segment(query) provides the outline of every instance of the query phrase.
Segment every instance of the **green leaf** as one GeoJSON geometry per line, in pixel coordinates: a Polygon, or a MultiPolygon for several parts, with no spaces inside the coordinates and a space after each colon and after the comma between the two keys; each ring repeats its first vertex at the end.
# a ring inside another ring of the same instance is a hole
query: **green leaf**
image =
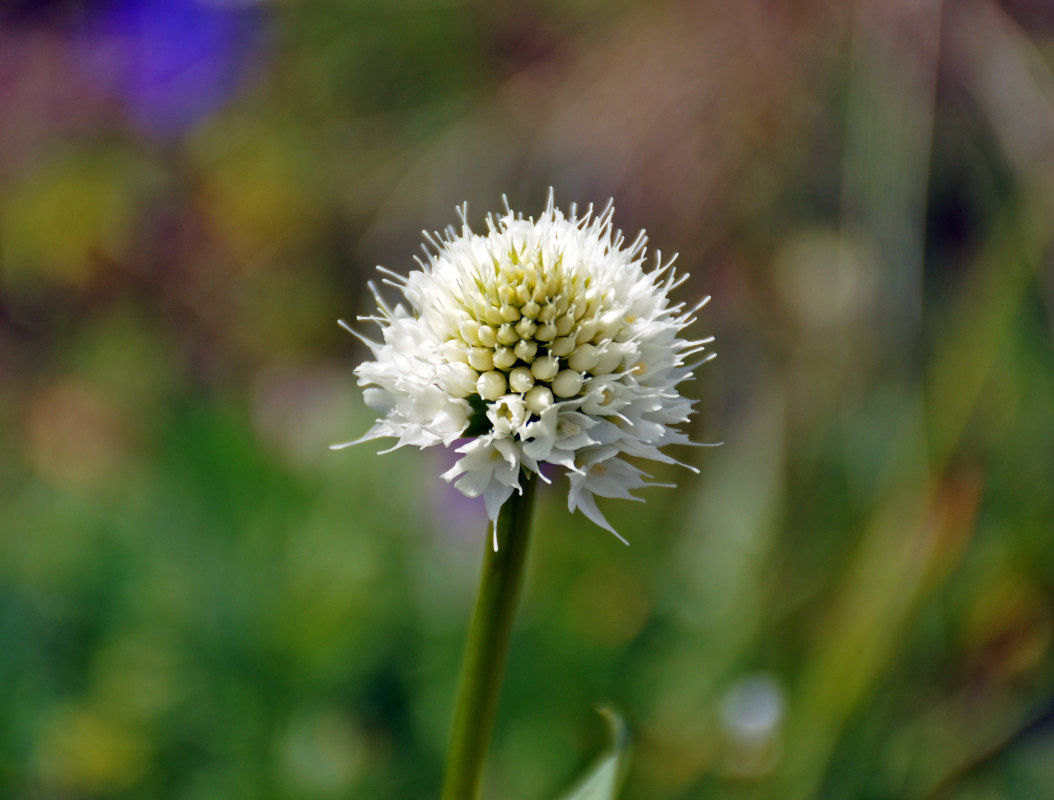
{"type": "Polygon", "coordinates": [[[612,731],[613,744],[610,750],[600,758],[591,770],[569,793],[563,796],[560,800],[615,800],[618,791],[621,787],[628,763],[630,737],[628,728],[620,715],[610,708],[604,707],[597,710],[607,719],[612,731]]]}

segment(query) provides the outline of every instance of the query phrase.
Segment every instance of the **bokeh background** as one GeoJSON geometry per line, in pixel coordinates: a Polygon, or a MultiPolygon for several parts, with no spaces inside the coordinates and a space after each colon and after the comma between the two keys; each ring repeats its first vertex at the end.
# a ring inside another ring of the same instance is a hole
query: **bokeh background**
{"type": "Polygon", "coordinates": [[[642,228],[693,277],[677,299],[714,295],[695,332],[718,337],[718,355],[684,391],[700,399],[692,436],[725,446],[680,453],[703,471],[658,471],[680,489],[646,491],[647,504],[606,503],[630,548],[566,510],[561,490],[544,494],[487,780],[489,798],[555,798],[606,744],[597,702],[620,707],[636,737],[626,800],[877,798],[978,800],[1054,798],[1054,270],[1054,6],[1044,0],[719,0],[468,2],[464,0],[118,0],[95,2],[6,0],[0,7],[0,796],[17,800],[93,798],[253,799],[424,798],[436,795],[458,662],[486,532],[482,511],[441,484],[445,453],[327,451],[371,425],[351,371],[367,354],[335,321],[371,311],[365,285],[377,263],[405,272],[426,230],[445,228],[463,200],[475,225],[502,201],[537,214],[551,185],[560,204],[617,201],[616,223],[631,233],[642,228]]]}

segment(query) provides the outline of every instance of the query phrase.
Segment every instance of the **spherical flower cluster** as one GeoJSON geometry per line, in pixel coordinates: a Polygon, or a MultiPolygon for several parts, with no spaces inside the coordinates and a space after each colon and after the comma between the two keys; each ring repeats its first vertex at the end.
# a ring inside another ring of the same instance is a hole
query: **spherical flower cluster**
{"type": "Polygon", "coordinates": [[[646,485],[649,476],[625,458],[632,457],[679,464],[659,449],[667,444],[690,444],[687,436],[673,427],[689,419],[692,404],[676,390],[695,367],[684,362],[713,339],[691,341],[679,337],[706,299],[691,309],[669,303],[668,294],[685,279],[658,256],[653,270],[644,271],[645,239],[643,232],[629,245],[612,225],[613,208],[566,217],[550,200],[537,222],[507,210],[503,217],[488,216],[486,235],[471,232],[461,208],[462,232],[449,228],[445,235],[425,236],[432,248],[405,278],[381,267],[388,283],[400,289],[410,306],[389,306],[371,283],[380,313],[364,318],[380,324],[383,342],[363,339],[375,357],[355,370],[367,403],[381,417],[364,437],[335,448],[383,437],[397,438],[394,447],[448,445],[467,438],[456,450],[463,456],[443,477],[469,497],[482,496],[492,522],[510,493],[521,490],[521,472],[542,473],[545,462],[563,467],[571,483],[567,502],[601,527],[616,533],[596,506],[595,496],[635,499],[629,492],[646,485]]]}

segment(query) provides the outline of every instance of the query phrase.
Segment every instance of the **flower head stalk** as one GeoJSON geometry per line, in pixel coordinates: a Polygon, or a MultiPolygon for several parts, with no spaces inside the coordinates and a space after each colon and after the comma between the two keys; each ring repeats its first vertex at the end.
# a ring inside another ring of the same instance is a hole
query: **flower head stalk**
{"type": "Polygon", "coordinates": [[[635,499],[631,491],[649,485],[649,476],[626,458],[680,463],[660,450],[666,445],[692,443],[677,427],[689,419],[693,404],[676,389],[698,364],[685,363],[713,340],[686,340],[680,335],[709,297],[690,309],[670,302],[669,294],[686,279],[657,253],[653,269],[645,269],[645,237],[642,231],[630,244],[612,225],[613,207],[566,216],[555,206],[552,194],[538,221],[512,212],[488,216],[486,233],[473,233],[461,207],[462,230],[428,236],[424,259],[405,277],[380,267],[385,282],[401,291],[407,303],[390,306],[371,283],[380,311],[367,319],[381,326],[381,342],[362,338],[374,356],[356,369],[366,402],[380,417],[363,438],[334,448],[385,437],[396,438],[394,447],[448,445],[467,439],[455,449],[462,457],[442,476],[469,497],[482,497],[492,523],[510,494],[523,491],[524,472],[548,480],[541,470],[546,463],[564,467],[570,483],[568,509],[581,511],[593,522],[618,536],[596,505],[596,496],[635,499]]]}

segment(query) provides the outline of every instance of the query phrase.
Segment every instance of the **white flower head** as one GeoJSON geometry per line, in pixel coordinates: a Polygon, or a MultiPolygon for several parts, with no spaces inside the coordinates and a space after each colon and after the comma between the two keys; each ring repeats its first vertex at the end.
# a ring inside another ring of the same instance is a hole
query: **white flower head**
{"type": "Polygon", "coordinates": [[[382,341],[363,339],[374,356],[355,370],[367,404],[381,416],[364,438],[334,448],[385,437],[398,439],[392,450],[405,445],[427,446],[471,439],[456,450],[463,456],[443,477],[469,497],[483,496],[491,521],[528,471],[541,474],[546,462],[565,468],[570,480],[569,507],[615,533],[596,505],[595,496],[633,498],[630,491],[654,483],[625,457],[680,463],[660,451],[664,445],[691,443],[676,426],[687,421],[693,404],[676,389],[698,365],[685,363],[713,340],[685,340],[681,333],[709,297],[690,309],[670,302],[669,293],[686,279],[657,253],[654,268],[646,270],[644,232],[629,244],[612,225],[612,204],[596,216],[591,207],[579,217],[573,205],[569,217],[555,207],[552,194],[538,221],[507,210],[503,216],[487,216],[487,233],[475,234],[466,223],[467,207],[461,206],[462,229],[425,237],[431,248],[405,278],[381,267],[386,283],[400,289],[408,305],[389,306],[371,283],[380,311],[369,319],[381,327],[382,341]]]}

